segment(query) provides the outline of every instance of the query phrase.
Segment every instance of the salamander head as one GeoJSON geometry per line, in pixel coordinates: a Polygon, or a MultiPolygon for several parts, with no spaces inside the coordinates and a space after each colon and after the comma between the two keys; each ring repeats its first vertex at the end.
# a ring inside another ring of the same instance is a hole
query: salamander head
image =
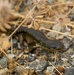
{"type": "Polygon", "coordinates": [[[48,41],[44,41],[46,42],[45,46],[50,49],[59,50],[63,49],[64,47],[64,46],[60,41],[56,40],[50,40],[48,41]]]}

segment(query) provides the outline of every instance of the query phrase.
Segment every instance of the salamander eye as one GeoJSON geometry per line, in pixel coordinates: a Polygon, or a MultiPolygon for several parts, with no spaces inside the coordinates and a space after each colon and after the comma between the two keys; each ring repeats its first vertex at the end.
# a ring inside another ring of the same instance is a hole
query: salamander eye
{"type": "Polygon", "coordinates": [[[52,49],[56,49],[58,48],[54,45],[52,45],[52,49]]]}

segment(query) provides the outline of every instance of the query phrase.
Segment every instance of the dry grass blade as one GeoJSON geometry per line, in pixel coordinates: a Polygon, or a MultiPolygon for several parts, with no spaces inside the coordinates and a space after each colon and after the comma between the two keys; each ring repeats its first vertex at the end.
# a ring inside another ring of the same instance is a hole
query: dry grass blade
{"type": "Polygon", "coordinates": [[[74,25],[70,23],[64,25],[69,26],[73,28],[74,28],[74,25]]]}
{"type": "Polygon", "coordinates": [[[18,13],[10,13],[16,17],[24,18],[25,16],[18,13]]]}
{"type": "Polygon", "coordinates": [[[11,60],[11,56],[10,58],[7,53],[0,47],[0,51],[10,60],[11,60]]]}
{"type": "Polygon", "coordinates": [[[0,29],[1,31],[6,32],[6,30],[1,24],[0,29]]]}
{"type": "MultiPolygon", "coordinates": [[[[42,20],[36,19],[35,19],[37,22],[42,23],[53,24],[55,24],[55,22],[51,21],[42,20]]],[[[69,24],[64,24],[66,25],[74,28],[74,25],[71,23],[67,23],[69,24]]]]}
{"type": "Polygon", "coordinates": [[[43,23],[54,24],[56,23],[52,21],[41,20],[37,19],[36,19],[34,19],[38,22],[43,23]]]}
{"type": "Polygon", "coordinates": [[[74,38],[74,35],[67,34],[57,31],[49,29],[43,28],[40,29],[46,30],[52,32],[59,34],[66,36],[70,36],[70,37],[74,38]]]}
{"type": "Polygon", "coordinates": [[[15,21],[17,22],[14,21],[12,22],[8,22],[8,24],[16,26],[19,24],[19,21],[15,21]]]}

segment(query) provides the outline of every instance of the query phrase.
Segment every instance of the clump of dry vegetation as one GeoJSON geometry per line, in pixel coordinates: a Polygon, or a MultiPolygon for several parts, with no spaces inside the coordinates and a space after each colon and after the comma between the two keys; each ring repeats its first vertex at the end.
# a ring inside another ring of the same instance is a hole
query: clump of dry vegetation
{"type": "Polygon", "coordinates": [[[10,29],[11,28],[10,25],[7,24],[8,21],[10,21],[10,19],[14,16],[10,13],[12,13],[12,6],[8,1],[8,0],[5,1],[1,0],[0,3],[0,28],[2,31],[6,31],[6,29],[10,29]]]}

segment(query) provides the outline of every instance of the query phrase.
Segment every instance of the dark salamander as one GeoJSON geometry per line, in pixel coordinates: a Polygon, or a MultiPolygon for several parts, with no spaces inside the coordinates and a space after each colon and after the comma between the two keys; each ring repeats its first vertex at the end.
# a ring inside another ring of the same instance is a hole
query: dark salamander
{"type": "MultiPolygon", "coordinates": [[[[64,45],[58,40],[51,40],[46,37],[41,31],[33,29],[34,28],[29,28],[21,26],[17,31],[16,33],[19,32],[17,33],[22,32],[27,33],[29,35],[35,40],[38,42],[36,43],[39,43],[45,47],[46,48],[50,50],[58,50],[59,51],[63,49],[64,47],[64,45]]],[[[13,28],[11,30],[13,31],[17,28],[13,28]]]]}

